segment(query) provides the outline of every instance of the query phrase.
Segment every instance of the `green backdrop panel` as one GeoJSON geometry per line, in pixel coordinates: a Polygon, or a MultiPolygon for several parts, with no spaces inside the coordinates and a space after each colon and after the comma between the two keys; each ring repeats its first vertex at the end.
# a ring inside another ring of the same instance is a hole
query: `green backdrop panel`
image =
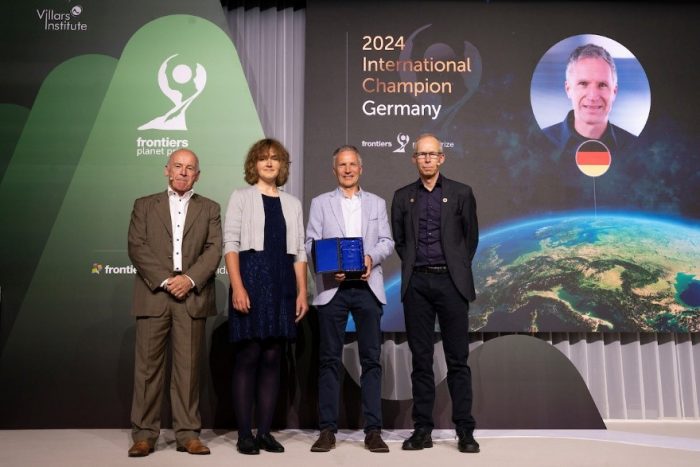
{"type": "Polygon", "coordinates": [[[133,319],[129,313],[134,272],[126,253],[126,234],[134,198],[167,188],[163,170],[169,150],[185,146],[199,154],[202,176],[194,190],[225,205],[232,189],[243,184],[242,160],[249,145],[263,133],[235,48],[226,34],[211,22],[191,15],[174,15],[157,19],[143,26],[126,45],[52,229],[5,351],[3,377],[13,381],[12,397],[33,400],[32,414],[22,413],[26,420],[39,419],[42,412],[55,414],[55,426],[65,425],[67,419],[80,419],[84,426],[114,425],[114,420],[128,416],[131,374],[133,343],[133,319]],[[47,392],[46,387],[72,388],[68,391],[47,392]],[[31,374],[22,370],[29,361],[31,374]]]}
{"type": "Polygon", "coordinates": [[[29,113],[29,109],[22,106],[11,104],[0,104],[0,183],[14,151],[29,113]]]}
{"type": "Polygon", "coordinates": [[[3,221],[0,254],[3,266],[0,270],[0,285],[3,289],[2,300],[2,319],[0,349],[4,347],[53,225],[87,140],[115,68],[116,60],[110,57],[95,55],[86,55],[73,58],[55,68],[47,77],[26,120],[22,133],[0,184],[0,217],[3,221]]]}

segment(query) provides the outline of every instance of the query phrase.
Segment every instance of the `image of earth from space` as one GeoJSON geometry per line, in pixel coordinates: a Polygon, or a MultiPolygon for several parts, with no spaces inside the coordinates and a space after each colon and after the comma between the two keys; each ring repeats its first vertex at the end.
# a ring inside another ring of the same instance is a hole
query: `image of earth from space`
{"type": "Polygon", "coordinates": [[[596,215],[590,214],[531,220],[511,224],[483,233],[473,262],[477,300],[470,306],[470,327],[471,331],[558,332],[700,332],[700,228],[660,218],[618,214],[596,215]]]}

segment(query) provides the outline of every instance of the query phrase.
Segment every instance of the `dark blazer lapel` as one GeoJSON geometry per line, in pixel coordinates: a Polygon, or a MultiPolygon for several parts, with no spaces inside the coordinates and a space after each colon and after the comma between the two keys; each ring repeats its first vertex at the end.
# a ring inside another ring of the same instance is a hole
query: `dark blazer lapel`
{"type": "MultiPolygon", "coordinates": [[[[419,235],[419,217],[417,214],[417,193],[418,185],[414,183],[409,191],[409,197],[408,201],[409,203],[409,207],[408,211],[410,216],[410,221],[412,225],[413,229],[413,238],[417,246],[419,235]]],[[[420,181],[417,183],[421,183],[420,181]]]]}
{"type": "Polygon", "coordinates": [[[450,180],[443,176],[441,180],[442,186],[442,190],[443,200],[441,200],[441,239],[444,249],[445,243],[445,233],[448,227],[447,222],[451,220],[452,216],[448,215],[448,206],[449,206],[457,201],[456,197],[453,194],[451,182],[450,180]]]}
{"type": "Polygon", "coordinates": [[[168,196],[167,191],[158,195],[156,199],[155,209],[160,219],[164,225],[169,236],[172,237],[172,222],[170,212],[170,208],[168,196]]]}
{"type": "Polygon", "coordinates": [[[197,194],[193,194],[188,204],[187,211],[183,233],[183,239],[185,235],[186,236],[190,228],[194,225],[195,221],[200,214],[202,210],[202,204],[197,194]]]}

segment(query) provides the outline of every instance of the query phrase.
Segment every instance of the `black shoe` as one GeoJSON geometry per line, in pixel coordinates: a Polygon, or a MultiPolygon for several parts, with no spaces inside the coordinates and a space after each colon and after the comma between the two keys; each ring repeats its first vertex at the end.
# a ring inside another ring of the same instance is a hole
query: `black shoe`
{"type": "Polygon", "coordinates": [[[480,452],[480,447],[477,441],[474,439],[472,431],[462,430],[457,430],[458,442],[458,448],[460,452],[469,453],[476,453],[480,452]]]}
{"type": "Polygon", "coordinates": [[[259,455],[259,448],[255,440],[252,436],[246,436],[244,437],[239,437],[237,444],[237,448],[238,452],[248,455],[259,455]]]}
{"type": "Polygon", "coordinates": [[[266,433],[262,434],[258,433],[256,439],[257,446],[261,449],[270,452],[277,453],[281,453],[285,451],[285,449],[270,433],[266,433]]]}
{"type": "Polygon", "coordinates": [[[425,448],[432,448],[433,446],[431,435],[429,431],[422,430],[420,429],[416,429],[409,438],[404,441],[402,447],[403,450],[421,450],[425,448]]]}
{"type": "Polygon", "coordinates": [[[328,429],[323,429],[325,430],[321,430],[319,437],[315,443],[311,446],[311,452],[327,452],[335,448],[336,442],[334,432],[328,429]]]}
{"type": "Polygon", "coordinates": [[[381,453],[390,452],[388,447],[381,437],[381,430],[370,430],[366,435],[364,443],[366,448],[371,452],[377,453],[381,453]]]}

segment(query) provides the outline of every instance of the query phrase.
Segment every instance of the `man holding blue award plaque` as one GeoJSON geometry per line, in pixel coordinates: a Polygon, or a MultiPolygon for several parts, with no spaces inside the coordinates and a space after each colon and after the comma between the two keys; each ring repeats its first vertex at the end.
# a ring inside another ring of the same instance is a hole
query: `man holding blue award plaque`
{"type": "Polygon", "coordinates": [[[381,262],[392,254],[394,246],[385,202],[382,198],[360,189],[359,181],[362,170],[362,159],[356,147],[345,144],[333,152],[333,170],[338,180],[338,188],[313,198],[311,204],[306,235],[306,251],[314,259],[316,286],[316,296],[313,303],[318,309],[320,336],[319,398],[320,436],[311,448],[311,452],[327,452],[335,447],[340,388],[339,374],[348,312],[352,313],[356,326],[360,359],[362,368],[361,383],[362,404],[365,423],[365,447],[372,452],[389,452],[388,448],[382,439],[381,388],[382,370],[380,362],[381,344],[380,320],[383,306],[386,302],[381,262]]]}

